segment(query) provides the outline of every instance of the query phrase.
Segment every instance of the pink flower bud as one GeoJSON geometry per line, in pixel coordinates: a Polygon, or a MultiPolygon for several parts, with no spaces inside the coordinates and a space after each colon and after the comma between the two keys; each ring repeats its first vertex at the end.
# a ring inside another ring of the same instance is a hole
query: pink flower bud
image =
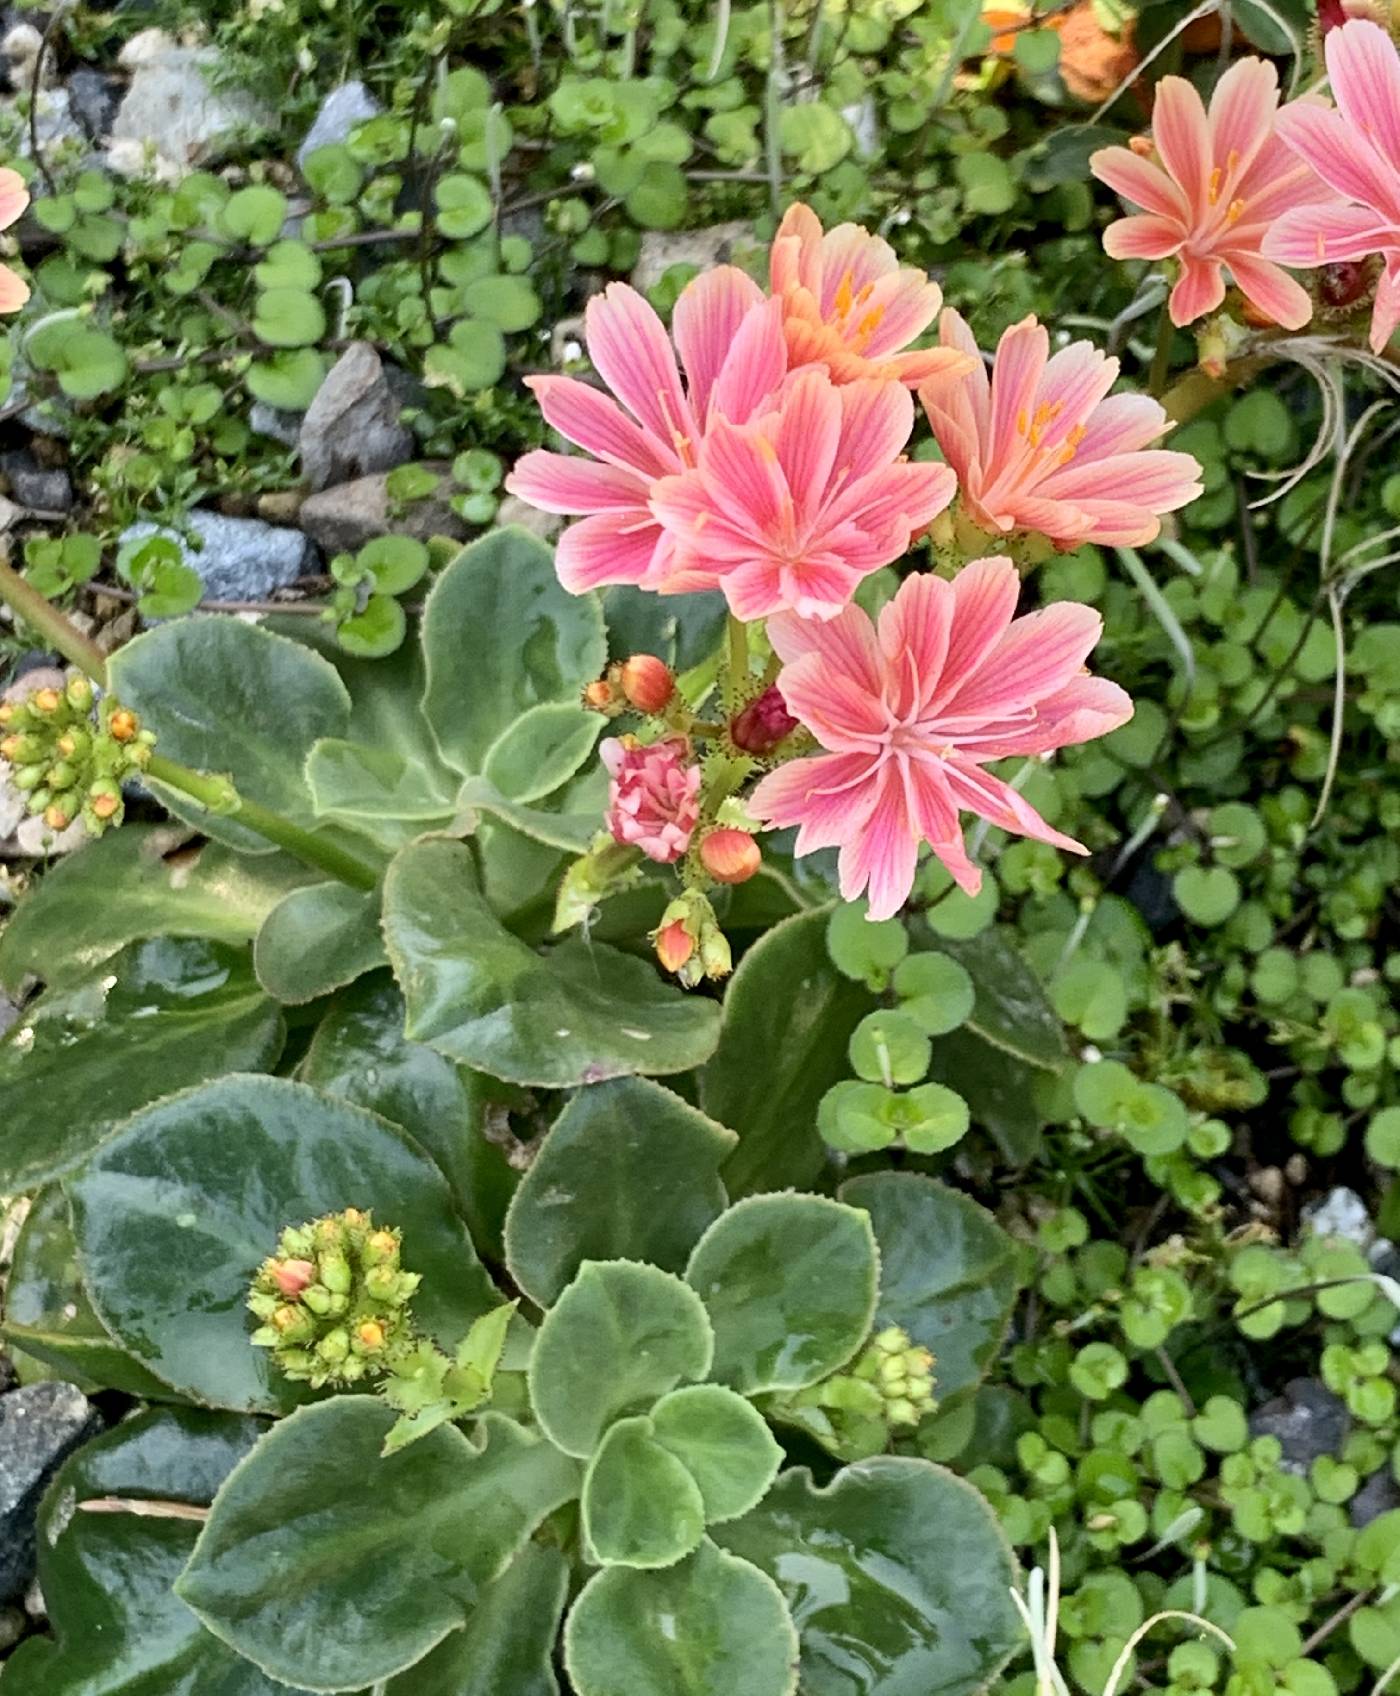
{"type": "Polygon", "coordinates": [[[730,734],[735,745],[745,752],[759,756],[767,756],[796,728],[798,721],[788,710],[779,689],[774,684],[740,711],[731,721],[730,734]]]}
{"type": "Polygon", "coordinates": [[[760,868],[762,854],[751,833],[735,828],[720,828],[705,835],[700,848],[700,861],[708,874],[721,884],[739,884],[751,878],[760,868]]]}
{"type": "Polygon", "coordinates": [[[647,857],[660,863],[673,863],[686,853],[699,817],[700,768],[689,760],[689,744],[682,738],[672,738],[644,746],[631,737],[604,740],[600,745],[600,756],[612,779],[606,823],[616,842],[634,845],[647,857]]]}
{"type": "Polygon", "coordinates": [[[312,1283],[316,1275],[316,1268],[311,1262],[303,1259],[288,1259],[272,1262],[268,1268],[282,1295],[288,1298],[295,1298],[312,1283]]]}
{"type": "Polygon", "coordinates": [[[662,711],[674,694],[674,678],[669,668],[655,655],[640,653],[632,656],[622,663],[618,674],[621,690],[628,703],[639,711],[650,714],[662,711]]]}
{"type": "Polygon", "coordinates": [[[658,930],[654,940],[656,954],[664,969],[672,973],[678,972],[689,960],[694,952],[695,942],[682,920],[677,919],[658,930]]]}

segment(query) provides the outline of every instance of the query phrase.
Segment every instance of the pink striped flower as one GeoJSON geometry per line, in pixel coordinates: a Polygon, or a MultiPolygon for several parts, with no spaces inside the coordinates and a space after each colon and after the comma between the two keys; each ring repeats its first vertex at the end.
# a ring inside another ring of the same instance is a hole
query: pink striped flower
{"type": "MultiPolygon", "coordinates": [[[[14,169],[4,168],[0,170],[0,231],[9,228],[20,218],[30,203],[30,196],[23,178],[14,169]]],[[[19,310],[30,298],[30,289],[23,279],[8,266],[0,265],[0,312],[13,312],[19,310]]]]}
{"type": "Polygon", "coordinates": [[[1084,674],[1081,667],[1102,631],[1099,615],[1086,605],[1063,603],[1014,619],[1020,581],[1010,560],[990,557],[967,566],[951,583],[925,573],[908,578],[874,624],[863,610],[851,606],[826,625],[782,615],[768,624],[769,639],[785,663],[778,679],[785,701],[828,753],[790,762],[761,780],[748,806],[753,815],[775,827],[799,826],[797,854],[839,846],[840,888],[848,900],[868,889],[872,919],[896,913],[912,888],[919,844],[926,841],[962,889],[975,895],[982,876],[966,855],[958,813],[971,812],[1004,829],[1083,854],[1083,846],[1055,830],[1011,787],[983,769],[987,762],[1015,755],[1036,755],[1103,735],[1131,718],[1132,702],[1116,684],[1084,674]]]}
{"type": "Polygon", "coordinates": [[[686,853],[699,818],[700,767],[691,761],[689,745],[683,738],[669,738],[645,746],[632,737],[604,739],[599,745],[600,757],[611,778],[606,824],[616,842],[637,846],[647,858],[663,863],[676,862],[686,853]]]}
{"type": "Polygon", "coordinates": [[[934,321],[942,302],[941,289],[921,270],[901,266],[890,244],[849,222],[824,233],[816,215],[805,205],[793,204],[781,222],[770,252],[770,284],[773,294],[783,298],[790,368],[823,363],[837,384],[865,377],[893,378],[912,387],[935,377],[957,375],[968,366],[956,350],[941,347],[904,351],[934,321]]]}
{"type": "Polygon", "coordinates": [[[787,609],[805,617],[834,618],[865,576],[898,558],[953,498],[955,477],[944,464],[907,462],[903,452],[913,426],[914,408],[908,390],[888,380],[860,379],[837,386],[819,366],[793,373],[774,408],[745,425],[715,418],[701,444],[695,469],[659,481],[652,491],[651,509],[675,543],[675,564],[690,585],[721,588],[735,617],[748,621],[787,609]]]}
{"type": "MultiPolygon", "coordinates": [[[[1120,365],[1087,342],[1076,342],[1050,356],[1048,332],[1032,316],[1002,334],[990,379],[980,358],[972,374],[958,381],[927,384],[919,392],[944,457],[956,473],[964,511],[979,528],[1000,536],[1018,530],[1042,533],[1062,548],[1087,542],[1136,547],[1152,540],[1160,530],[1159,515],[1184,506],[1202,492],[1199,463],[1187,453],[1145,449],[1170,426],[1163,408],[1147,395],[1109,395],[1120,365]]],[[[951,309],[941,315],[943,343],[976,353],[976,344],[965,321],[951,309]]]]}
{"type": "Polygon", "coordinates": [[[527,379],[549,424],[591,458],[538,450],[524,454],[506,480],[506,489],[540,510],[584,516],[564,531],[556,551],[556,569],[562,584],[574,594],[619,582],[668,591],[691,586],[674,580],[674,544],[650,512],[647,498],[655,481],[695,465],[700,441],[717,417],[743,423],[755,413],[781,382],[788,366],[779,305],[767,301],[754,281],[734,267],[720,267],[697,278],[682,291],[673,314],[674,344],[651,306],[633,288],[616,282],[587,304],[585,338],[592,363],[612,395],[571,377],[537,376],[527,379]]]}
{"type": "Polygon", "coordinates": [[[1180,77],[1163,77],[1157,86],[1152,121],[1154,149],[1151,158],[1125,147],[1104,148],[1090,156],[1091,172],[1144,212],[1115,221],[1104,233],[1104,249],[1114,259],[1177,260],[1181,271],[1168,300],[1172,322],[1181,327],[1220,307],[1225,295],[1224,269],[1254,307],[1268,319],[1292,330],[1302,327],[1312,315],[1312,300],[1299,283],[1262,255],[1261,244],[1272,222],[1292,209],[1332,198],[1331,190],[1274,134],[1279,92],[1274,65],[1251,56],[1237,61],[1216,84],[1208,115],[1194,86],[1180,77]]]}
{"type": "Polygon", "coordinates": [[[1353,19],[1327,31],[1324,50],[1336,110],[1311,101],[1294,102],[1279,114],[1278,131],[1284,142],[1342,198],[1285,212],[1264,240],[1264,253],[1280,263],[1309,268],[1356,261],[1379,253],[1385,266],[1377,287],[1370,332],[1371,348],[1380,354],[1400,322],[1400,57],[1388,33],[1372,21],[1353,19]]]}

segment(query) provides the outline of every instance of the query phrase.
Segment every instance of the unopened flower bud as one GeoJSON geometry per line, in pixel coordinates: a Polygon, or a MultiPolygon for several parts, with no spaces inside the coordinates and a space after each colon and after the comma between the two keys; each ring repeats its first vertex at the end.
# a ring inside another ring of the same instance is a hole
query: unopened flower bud
{"type": "Polygon", "coordinates": [[[290,1298],[300,1294],[315,1280],[316,1268],[308,1259],[271,1260],[267,1266],[268,1274],[276,1284],[283,1295],[290,1298]]]}
{"type": "Polygon", "coordinates": [[[63,702],[63,697],[57,689],[46,687],[35,692],[29,699],[29,704],[32,710],[43,717],[49,717],[58,711],[63,702]]]}
{"type": "Polygon", "coordinates": [[[378,1230],[370,1234],[366,1240],[364,1254],[366,1263],[372,1265],[388,1265],[397,1263],[399,1251],[399,1241],[394,1233],[386,1230],[378,1230]]]}
{"type": "Polygon", "coordinates": [[[45,767],[38,765],[26,765],[16,772],[11,780],[13,787],[22,793],[31,793],[45,783],[45,767]]]}
{"type": "Polygon", "coordinates": [[[325,1335],[316,1346],[316,1352],[321,1359],[334,1365],[344,1360],[350,1352],[350,1339],[348,1333],[342,1328],[338,1327],[325,1335]]]}
{"type": "Polygon", "coordinates": [[[57,790],[65,790],[71,788],[77,781],[79,775],[73,764],[65,760],[61,760],[50,766],[48,775],[50,786],[57,790]]]}
{"type": "Polygon", "coordinates": [[[606,678],[599,678],[587,684],[582,693],[582,703],[586,709],[613,717],[625,709],[625,703],[618,689],[606,678]]]}
{"type": "Polygon", "coordinates": [[[91,711],[95,698],[92,682],[86,677],[79,674],[68,679],[65,692],[69,706],[76,712],[84,715],[91,711]]]}
{"type": "Polygon", "coordinates": [[[922,1416],[919,1409],[910,1401],[904,1398],[899,1398],[887,1402],[885,1412],[887,1421],[893,1426],[918,1424],[922,1416]]]}
{"type": "Polygon", "coordinates": [[[639,652],[622,663],[618,671],[618,678],[622,693],[629,704],[639,711],[650,714],[660,713],[672,698],[675,686],[674,676],[664,662],[654,655],[639,652]]]}
{"type": "Polygon", "coordinates": [[[104,821],[113,820],[123,805],[119,787],[109,780],[100,780],[91,785],[87,793],[87,805],[98,819],[104,821]]]}
{"type": "Polygon", "coordinates": [[[734,828],[722,827],[707,834],[701,844],[698,856],[706,872],[719,883],[730,885],[746,882],[761,868],[761,851],[753,836],[745,831],[734,828]]]}
{"type": "Polygon", "coordinates": [[[658,929],[655,938],[655,949],[658,959],[665,970],[671,973],[678,973],[691,958],[695,950],[695,943],[682,921],[678,919],[658,929]]]}
{"type": "Polygon", "coordinates": [[[779,689],[774,684],[750,702],[730,722],[730,736],[736,747],[747,753],[760,757],[768,756],[797,727],[798,721],[788,710],[779,689]]]}
{"type": "Polygon", "coordinates": [[[375,1353],[382,1351],[387,1337],[383,1327],[377,1320],[367,1320],[358,1325],[352,1345],[356,1352],[375,1353]]]}
{"type": "Polygon", "coordinates": [[[322,1316],[330,1314],[334,1300],[332,1293],[321,1284],[311,1284],[302,1293],[302,1300],[311,1311],[322,1316]]]}
{"type": "Polygon", "coordinates": [[[315,1334],[314,1317],[301,1307],[288,1304],[277,1308],[271,1316],[270,1323],[282,1341],[289,1343],[300,1343],[311,1339],[315,1334]]]}
{"type": "Polygon", "coordinates": [[[46,785],[35,789],[30,792],[27,804],[27,810],[31,816],[38,816],[43,814],[52,802],[54,798],[51,788],[46,785]]]}
{"type": "Polygon", "coordinates": [[[48,829],[57,833],[67,830],[73,821],[74,815],[72,808],[67,802],[52,801],[44,812],[44,822],[48,829]]]}
{"type": "Polygon", "coordinates": [[[140,731],[140,723],[135,713],[125,708],[117,708],[111,714],[107,722],[107,730],[114,740],[123,743],[133,741],[140,731]]]}
{"type": "Polygon", "coordinates": [[[352,1272],[349,1262],[343,1253],[332,1251],[319,1256],[318,1266],[320,1282],[333,1294],[347,1294],[352,1286],[352,1272]]]}

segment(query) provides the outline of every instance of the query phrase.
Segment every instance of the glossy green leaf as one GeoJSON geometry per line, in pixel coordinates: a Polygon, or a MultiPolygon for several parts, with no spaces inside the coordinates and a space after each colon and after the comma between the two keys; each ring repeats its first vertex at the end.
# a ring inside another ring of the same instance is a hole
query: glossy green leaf
{"type": "Polygon", "coordinates": [[[564,1649],[567,1671],[578,1696],[714,1696],[725,1691],[746,1696],[791,1696],[796,1688],[797,1638],[783,1597],[768,1577],[745,1560],[735,1558],[706,1541],[684,1562],[662,1571],[642,1572],[613,1567],[596,1575],[579,1595],[566,1621],[564,1649]]]}
{"type": "Polygon", "coordinates": [[[858,1021],[874,1006],[869,992],[837,971],[826,949],[827,909],[794,916],[771,929],[744,956],[725,992],[723,1024],[716,1053],[701,1075],[700,1098],[706,1113],[737,1131],[741,1142],[725,1166],[724,1178],[731,1195],[812,1183],[827,1157],[816,1127],[818,1107],[827,1089],[847,1074],[845,1050],[858,1021]]]}
{"type": "MultiPolygon", "coordinates": [[[[349,713],[349,696],[333,667],[306,647],[237,619],[211,617],[177,621],[135,638],[112,657],[108,668],[112,692],[144,718],[158,735],[161,754],[204,771],[229,774],[241,794],[307,825],[315,821],[303,770],[308,753],[319,737],[344,735],[349,713]]],[[[212,835],[246,851],[268,851],[267,841],[227,817],[208,815],[163,786],[153,785],[170,809],[212,835]]]]}
{"type": "Polygon", "coordinates": [[[431,838],[408,846],[394,859],[385,882],[383,923],[390,959],[405,997],[409,1035],[476,1069],[516,1083],[565,1088],[638,1072],[657,1075],[687,1070],[706,1059],[714,1049],[719,1019],[714,1004],[665,984],[649,963],[598,944],[572,939],[542,955],[506,931],[479,893],[470,849],[457,842],[431,838]]]}
{"type": "Polygon", "coordinates": [[[761,1414],[745,1398],[720,1385],[706,1384],[682,1387],[666,1394],[654,1407],[649,1420],[654,1439],[683,1463],[700,1490],[706,1523],[731,1519],[750,1511],[769,1488],[782,1461],[782,1450],[761,1414]]]}
{"type": "Polygon", "coordinates": [[[582,1522],[586,1550],[596,1564],[637,1568],[661,1568],[671,1566],[698,1547],[706,1519],[700,1489],[684,1464],[653,1438],[651,1420],[644,1416],[619,1419],[608,1429],[589,1466],[583,1487],[582,1522]]]}
{"type": "Polygon", "coordinates": [[[682,1383],[705,1379],[713,1356],[713,1334],[703,1306],[690,1288],[673,1275],[640,1263],[588,1261],[545,1317],[537,1337],[529,1369],[532,1408],[543,1430],[560,1449],[584,1459],[593,1453],[608,1426],[618,1417],[649,1409],[658,1398],[682,1383]]]}
{"type": "Polygon", "coordinates": [[[935,1042],[931,1076],[967,1101],[973,1125],[986,1131],[991,1136],[1005,1159],[1020,1166],[1036,1156],[1041,1146],[1043,1121],[1034,1097],[1042,1072],[968,1029],[962,1027],[935,1042]]]}
{"type": "Polygon", "coordinates": [[[439,1427],[403,1451],[381,1459],[380,1450],[394,1415],[373,1397],[343,1396],[299,1411],[273,1428],[222,1486],[176,1592],[216,1635],[275,1678],[327,1691],[354,1690],[404,1671],[463,1623],[488,1584],[500,1577],[539,1521],[578,1491],[577,1467],[545,1441],[498,1414],[483,1417],[479,1447],[450,1424],[439,1427]]]}
{"type": "Polygon", "coordinates": [[[989,929],[970,939],[939,938],[939,949],[961,964],[972,978],[976,996],[966,1023],[967,1028],[984,1041],[1032,1066],[1057,1071],[1068,1057],[1062,1027],[1035,973],[1003,929],[989,929]]]}
{"type": "Polygon", "coordinates": [[[6,1283],[3,1334],[14,1346],[83,1385],[113,1388],[147,1399],[169,1397],[169,1389],[114,1343],[95,1315],[83,1285],[65,1197],[60,1186],[51,1185],[36,1195],[18,1235],[6,1283]]]}
{"type": "Polygon", "coordinates": [[[1024,1637],[1009,1595],[1014,1573],[1009,1549],[990,1507],[974,1489],[945,1470],[923,1460],[882,1456],[842,1470],[824,1490],[816,1487],[806,1468],[785,1473],[753,1513],[715,1530],[716,1540],[773,1576],[791,1608],[801,1643],[801,1686],[804,1696],[971,1696],[987,1687],[1024,1637]]]}
{"type": "Polygon", "coordinates": [[[520,1180],[501,1145],[486,1136],[487,1113],[514,1094],[512,1088],[459,1065],[432,1048],[405,1038],[403,998],[387,972],[367,977],[337,996],[314,1035],[296,1076],[318,1090],[379,1114],[405,1129],[436,1161],[446,1177],[474,1241],[495,1258],[503,1257],[500,1238],[505,1211],[520,1180]]]}
{"type": "Polygon", "coordinates": [[[419,1147],[389,1122],[288,1080],[232,1076],[160,1102],[129,1120],[70,1185],[74,1227],[93,1305],[110,1332],[162,1380],[200,1400],[244,1411],[291,1405],[297,1397],[248,1339],[254,1323],[244,1307],[249,1281],[284,1227],[351,1205],[374,1210],[380,1222],[403,1228],[403,1264],[424,1276],[413,1310],[424,1330],[449,1347],[464,1337],[471,1321],[499,1300],[453,1207],[446,1180],[419,1147]]]}
{"type": "Polygon", "coordinates": [[[200,937],[231,944],[250,943],[268,911],[288,892],[312,880],[316,874],[284,854],[242,858],[220,844],[191,845],[188,831],[180,827],[131,823],[51,865],[19,904],[0,932],[0,983],[13,990],[29,974],[56,986],[74,981],[129,942],[160,935],[200,937]]]}
{"type": "Polygon", "coordinates": [[[558,1684],[553,1671],[553,1655],[568,1588],[569,1565],[560,1550],[530,1541],[523,1546],[503,1573],[483,1589],[463,1629],[451,1633],[436,1649],[388,1684],[385,1696],[558,1696],[558,1684]]]}
{"type": "Polygon", "coordinates": [[[279,1010],[254,981],[246,951],[193,939],[162,938],[134,944],[61,989],[52,990],[30,1005],[0,1042],[0,1194],[30,1188],[77,1165],[125,1116],[162,1096],[227,1070],[260,1071],[275,1063],[285,1037],[279,1010]]]}
{"type": "Polygon", "coordinates": [[[552,1303],[586,1260],[632,1259],[681,1273],[699,1235],[722,1213],[727,1199],[717,1171],[737,1138],[662,1086],[635,1077],[597,1085],[573,1095],[536,1153],[512,1203],[505,1230],[507,1263],[515,1283],[541,1307],[552,1303]]]}
{"type": "Polygon", "coordinates": [[[596,598],[572,596],[557,582],[550,548],[521,529],[505,527],[468,546],[440,576],[429,595],[422,622],[422,645],[428,671],[423,706],[447,762],[464,774],[481,771],[491,747],[524,711],[542,702],[576,702],[581,687],[600,673],[607,657],[602,615],[596,598]],[[464,644],[483,631],[491,638],[472,642],[470,667],[464,670],[464,644]]]}
{"type": "Polygon", "coordinates": [[[853,1356],[868,1334],[875,1309],[879,1271],[876,1244],[867,1214],[822,1196],[785,1194],[750,1197],[734,1205],[707,1230],[691,1256],[685,1277],[703,1301],[715,1331],[713,1376],[748,1394],[802,1388],[834,1372],[853,1356]]]}
{"type": "Polygon", "coordinates": [[[529,709],[504,731],[485,757],[483,775],[502,797],[521,806],[550,795],[573,775],[590,755],[604,722],[599,715],[567,702],[546,702],[529,709]]]}
{"type": "Polygon", "coordinates": [[[935,1356],[936,1391],[941,1404],[978,1383],[998,1355],[1018,1290],[1014,1244],[992,1217],[967,1196],[917,1173],[877,1172],[848,1180],[839,1191],[841,1200],[868,1213],[880,1251],[880,1292],[876,1315],[876,1326],[898,1325],[935,1356]]]}
{"type": "Polygon", "coordinates": [[[27,1638],[5,1664],[5,1683],[32,1696],[286,1696],[287,1686],[273,1681],[210,1634],[171,1588],[195,1543],[200,1526],[192,1518],[84,1510],[78,1503],[107,1499],[206,1506],[229,1471],[248,1453],[264,1426],[252,1419],[185,1409],[142,1412],[84,1446],[59,1471],[41,1508],[38,1542],[39,1578],[53,1636],[27,1638]]]}
{"type": "Polygon", "coordinates": [[[254,969],[261,986],[280,1003],[293,1004],[307,1003],[351,982],[386,962],[379,926],[379,893],[357,890],[336,881],[306,886],[287,895],[267,916],[257,936],[253,953],[254,969]]]}

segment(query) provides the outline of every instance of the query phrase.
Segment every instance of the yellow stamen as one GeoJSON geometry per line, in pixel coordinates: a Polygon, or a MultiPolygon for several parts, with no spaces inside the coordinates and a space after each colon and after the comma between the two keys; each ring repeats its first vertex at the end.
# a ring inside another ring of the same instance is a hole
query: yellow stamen
{"type": "Polygon", "coordinates": [[[1223,172],[1221,167],[1217,166],[1211,170],[1208,186],[1208,200],[1210,205],[1214,206],[1218,202],[1223,172]]]}
{"type": "Polygon", "coordinates": [[[1016,432],[1024,438],[1028,433],[1028,419],[1026,411],[1023,409],[1017,414],[1016,425],[1016,432]]]}
{"type": "Polygon", "coordinates": [[[1231,201],[1227,210],[1227,222],[1232,224],[1238,220],[1245,210],[1246,203],[1243,198],[1236,198],[1231,201]]]}
{"type": "Polygon", "coordinates": [[[853,303],[852,273],[847,269],[839,285],[834,298],[834,307],[838,314],[843,317],[849,312],[853,303]]]}

